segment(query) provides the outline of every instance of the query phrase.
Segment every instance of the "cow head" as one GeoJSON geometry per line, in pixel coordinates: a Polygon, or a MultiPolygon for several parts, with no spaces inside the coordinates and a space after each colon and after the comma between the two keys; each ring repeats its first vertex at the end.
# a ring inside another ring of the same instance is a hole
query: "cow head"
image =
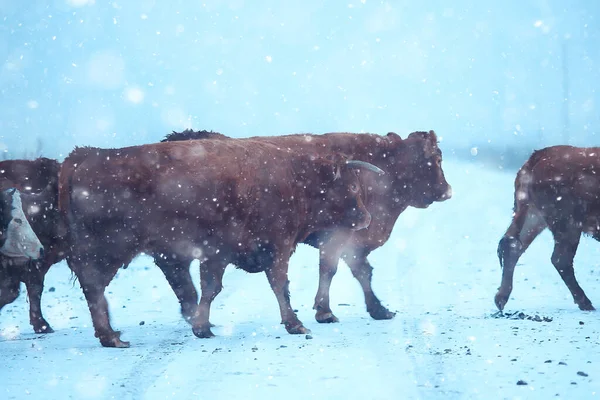
{"type": "Polygon", "coordinates": [[[428,132],[413,132],[404,140],[394,133],[388,133],[387,137],[390,144],[390,151],[388,151],[388,171],[396,176],[396,191],[398,196],[403,196],[407,201],[408,205],[419,208],[426,208],[434,202],[440,202],[452,198],[452,189],[445,178],[442,166],[442,153],[438,145],[437,137],[434,131],[428,132]]]}
{"type": "Polygon", "coordinates": [[[15,259],[37,259],[43,256],[43,247],[41,243],[27,220],[22,204],[20,191],[13,188],[0,192],[0,254],[15,259]]]}
{"type": "Polygon", "coordinates": [[[349,160],[344,156],[336,154],[325,159],[317,159],[316,162],[322,161],[319,170],[319,179],[318,192],[311,198],[316,199],[318,204],[316,208],[317,218],[321,224],[348,228],[354,230],[366,229],[369,225],[372,217],[363,203],[363,193],[356,169],[367,169],[381,173],[384,172],[372,164],[360,161],[349,160]]]}

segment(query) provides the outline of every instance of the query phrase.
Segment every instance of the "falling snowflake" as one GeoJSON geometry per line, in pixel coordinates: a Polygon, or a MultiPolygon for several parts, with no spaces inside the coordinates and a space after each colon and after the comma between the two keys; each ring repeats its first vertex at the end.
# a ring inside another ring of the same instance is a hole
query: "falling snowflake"
{"type": "Polygon", "coordinates": [[[138,104],[142,102],[144,98],[144,92],[140,89],[136,87],[130,87],[125,89],[125,98],[130,102],[136,104],[138,104]]]}

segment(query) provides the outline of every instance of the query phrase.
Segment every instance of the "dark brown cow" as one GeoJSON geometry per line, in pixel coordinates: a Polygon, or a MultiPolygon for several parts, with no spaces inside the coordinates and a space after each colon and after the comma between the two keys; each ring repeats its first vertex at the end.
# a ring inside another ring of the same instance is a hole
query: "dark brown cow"
{"type": "Polygon", "coordinates": [[[139,253],[161,254],[168,260],[202,259],[201,280],[202,296],[192,321],[193,331],[199,338],[212,336],[208,320],[211,302],[222,288],[222,277],[226,266],[231,263],[249,272],[265,272],[279,303],[282,321],[290,334],[307,332],[290,305],[287,274],[288,261],[297,244],[315,231],[341,226],[356,230],[367,227],[371,218],[362,202],[360,185],[352,163],[295,152],[252,140],[227,141],[219,140],[162,143],[111,150],[77,148],[63,161],[59,182],[59,208],[68,222],[70,249],[67,262],[79,279],[90,309],[96,334],[103,346],[128,347],[111,327],[104,290],[121,266],[126,265],[139,253]]]}
{"type": "MultiPolygon", "coordinates": [[[[319,287],[315,300],[316,320],[322,323],[339,321],[330,308],[329,289],[340,258],[346,262],[363,289],[367,310],[373,319],[391,319],[395,314],[382,305],[371,287],[372,268],[367,258],[371,252],[386,243],[399,216],[407,207],[427,208],[432,202],[448,200],[452,193],[450,185],[446,182],[442,168],[442,153],[438,146],[436,133],[430,132],[412,132],[405,140],[393,132],[384,137],[375,134],[329,133],[321,135],[303,134],[269,137],[255,137],[251,139],[276,145],[281,148],[317,152],[342,152],[354,159],[369,162],[384,170],[386,174],[380,175],[367,171],[361,171],[360,176],[362,190],[365,194],[365,204],[373,217],[369,228],[355,232],[347,229],[323,230],[309,235],[304,242],[320,249],[320,274],[319,287]]],[[[168,135],[165,140],[177,140],[214,138],[237,140],[214,132],[188,130],[168,135]]],[[[189,286],[189,264],[171,261],[173,269],[180,271],[178,278],[184,285],[189,286]]],[[[180,297],[181,304],[192,304],[193,298],[185,299],[180,297]]],[[[159,266],[166,261],[158,259],[154,260],[159,266]]],[[[179,284],[175,282],[171,284],[175,288],[179,284]]]]}
{"type": "Polygon", "coordinates": [[[55,160],[42,157],[34,160],[21,160],[17,159],[0,161],[0,190],[4,190],[13,187],[18,189],[22,192],[39,192],[49,187],[57,188],[60,164],[55,160]]]}
{"type": "Polygon", "coordinates": [[[571,293],[575,302],[581,310],[594,310],[592,304],[578,283],[574,275],[573,262],[582,232],[600,241],[600,147],[584,148],[565,146],[553,146],[534,152],[527,162],[520,169],[515,180],[514,213],[512,222],[500,242],[498,248],[498,255],[503,272],[501,285],[495,297],[495,304],[502,311],[512,291],[514,270],[519,258],[534,240],[545,228],[549,228],[554,238],[554,250],[551,257],[551,261],[571,293]]]}
{"type": "Polygon", "coordinates": [[[0,162],[0,190],[13,187],[20,190],[23,209],[26,217],[33,230],[44,248],[44,253],[41,259],[33,261],[19,260],[0,254],[0,310],[7,304],[11,303],[18,297],[20,288],[20,281],[26,285],[29,301],[30,322],[36,333],[49,333],[54,331],[43,316],[41,309],[41,300],[44,284],[44,278],[50,266],[64,259],[66,250],[64,241],[65,227],[61,222],[57,207],[58,199],[58,173],[60,165],[57,161],[45,158],[41,158],[34,160],[7,160],[0,162]]]}

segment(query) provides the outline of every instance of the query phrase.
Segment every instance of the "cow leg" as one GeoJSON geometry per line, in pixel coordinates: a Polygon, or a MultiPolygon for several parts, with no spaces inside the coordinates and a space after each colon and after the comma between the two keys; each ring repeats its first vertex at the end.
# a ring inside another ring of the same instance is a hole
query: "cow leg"
{"type": "Polygon", "coordinates": [[[107,300],[104,294],[105,289],[117,272],[121,264],[106,262],[99,260],[93,263],[77,261],[77,263],[69,262],[69,265],[77,276],[87,301],[95,331],[95,335],[99,340],[102,346],[109,347],[126,348],[130,346],[130,342],[120,341],[120,331],[115,331],[111,327],[107,300]],[[95,264],[101,265],[103,269],[100,271],[95,264]]]}
{"type": "Polygon", "coordinates": [[[502,238],[499,243],[497,252],[502,270],[502,275],[501,284],[495,296],[495,303],[498,309],[502,311],[507,302],[512,291],[513,285],[514,270],[519,259],[533,241],[547,226],[543,219],[536,210],[532,207],[523,206],[520,211],[516,213],[511,224],[502,238]]]}
{"type": "Polygon", "coordinates": [[[320,258],[320,267],[319,284],[313,308],[316,312],[315,319],[320,323],[330,323],[339,322],[339,320],[333,313],[330,307],[330,297],[329,299],[330,288],[333,276],[336,274],[339,261],[340,254],[332,254],[321,251],[320,258]]]}
{"type": "Polygon", "coordinates": [[[20,291],[20,281],[12,277],[5,276],[4,274],[0,274],[0,310],[6,305],[11,303],[15,301],[19,295],[20,291]]]}
{"type": "Polygon", "coordinates": [[[30,323],[36,333],[53,333],[54,331],[43,316],[41,309],[41,298],[44,286],[44,278],[49,266],[42,264],[33,263],[27,268],[31,268],[29,274],[29,278],[25,283],[29,301],[29,307],[30,323]]]}
{"type": "Polygon", "coordinates": [[[395,312],[392,312],[382,305],[380,301],[374,293],[371,285],[373,268],[367,259],[367,253],[363,252],[356,254],[344,254],[343,259],[350,268],[354,277],[357,279],[360,284],[364,294],[367,311],[374,320],[384,320],[391,319],[395,316],[395,312]]]}
{"type": "Polygon", "coordinates": [[[211,303],[222,290],[222,280],[225,269],[228,264],[226,261],[209,259],[200,264],[200,277],[201,295],[200,302],[197,307],[196,312],[191,322],[193,327],[192,330],[195,336],[202,338],[209,338],[215,336],[210,329],[212,325],[209,323],[211,303]]]}
{"type": "Polygon", "coordinates": [[[326,243],[322,244],[319,249],[320,253],[320,265],[319,284],[313,308],[316,312],[315,319],[320,323],[334,323],[340,321],[333,313],[330,307],[330,288],[332,280],[336,273],[343,248],[348,238],[348,234],[342,231],[339,235],[334,234],[328,239],[326,243]]]}
{"type": "Polygon", "coordinates": [[[187,260],[182,261],[176,260],[169,260],[163,259],[157,256],[155,259],[155,263],[161,270],[165,276],[169,284],[177,297],[180,304],[181,313],[185,320],[189,322],[195,313],[198,302],[198,295],[190,274],[190,265],[191,261],[187,260]]]}
{"type": "Polygon", "coordinates": [[[268,280],[277,299],[279,305],[282,321],[288,333],[293,334],[303,334],[310,333],[310,330],[304,327],[302,323],[298,318],[291,306],[290,298],[288,274],[288,268],[289,256],[284,260],[279,257],[275,261],[271,267],[267,267],[265,270],[268,280]]]}
{"type": "MultiPolygon", "coordinates": [[[[553,232],[555,243],[554,250],[551,259],[552,263],[558,272],[571,293],[575,302],[581,310],[586,310],[588,311],[595,310],[591,302],[578,283],[575,277],[573,265],[573,260],[577,250],[580,239],[581,232],[575,228],[569,227],[564,231],[550,227],[553,232]]],[[[563,227],[567,224],[562,224],[563,227]]]]}

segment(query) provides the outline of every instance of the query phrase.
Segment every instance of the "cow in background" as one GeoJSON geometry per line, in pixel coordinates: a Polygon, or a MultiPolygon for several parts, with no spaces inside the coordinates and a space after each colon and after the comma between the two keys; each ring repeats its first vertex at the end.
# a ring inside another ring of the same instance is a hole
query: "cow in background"
{"type": "Polygon", "coordinates": [[[581,310],[594,310],[593,305],[575,278],[573,262],[582,233],[590,235],[596,240],[600,240],[600,147],[585,148],[568,146],[554,146],[535,151],[520,169],[515,179],[514,212],[512,221],[498,245],[498,256],[502,270],[502,281],[494,300],[498,309],[503,310],[512,291],[514,270],[520,257],[540,233],[548,228],[554,237],[554,249],[551,257],[551,261],[571,293],[575,302],[581,310]]]}
{"type": "Polygon", "coordinates": [[[58,176],[60,164],[57,160],[41,157],[34,160],[17,159],[0,161],[0,190],[4,190],[10,188],[16,188],[23,193],[29,193],[40,192],[49,187],[57,188],[58,184],[58,176]]]}
{"type": "MultiPolygon", "coordinates": [[[[44,250],[42,257],[24,256],[15,251],[0,251],[0,309],[6,305],[12,303],[19,295],[21,281],[25,284],[28,293],[30,322],[36,333],[52,333],[53,329],[43,316],[41,309],[41,298],[44,286],[44,278],[49,268],[54,264],[64,259],[66,250],[64,241],[65,231],[58,212],[58,172],[61,166],[55,159],[40,158],[33,160],[8,160],[0,161],[0,189],[3,195],[0,207],[4,209],[1,225],[5,231],[9,218],[24,231],[20,239],[15,239],[14,243],[29,240],[35,248],[37,239],[44,250]],[[16,205],[16,211],[21,210],[23,215],[12,217],[8,211],[11,205],[16,205]],[[28,229],[32,229],[35,241],[31,233],[27,233],[28,229]]],[[[1,235],[5,240],[7,235],[1,235]]]]}
{"type": "MultiPolygon", "coordinates": [[[[282,321],[289,333],[296,334],[308,332],[291,307],[287,277],[288,261],[297,244],[313,233],[341,226],[351,231],[367,228],[372,218],[362,202],[362,191],[355,169],[360,168],[382,172],[372,165],[362,162],[347,161],[340,155],[303,153],[252,140],[204,140],[198,141],[161,143],[117,149],[76,148],[63,162],[59,182],[59,208],[68,224],[70,249],[67,260],[79,280],[90,309],[96,336],[106,347],[129,347],[111,327],[104,291],[120,267],[127,266],[140,251],[161,256],[165,260],[185,261],[189,271],[189,261],[201,259],[200,277],[202,293],[199,305],[190,321],[197,337],[212,337],[209,320],[210,304],[222,288],[222,277],[226,266],[231,263],[249,272],[265,272],[279,304],[282,321]]],[[[168,282],[186,290],[173,274],[168,282]]],[[[168,265],[162,271],[169,276],[168,265]]]]}

